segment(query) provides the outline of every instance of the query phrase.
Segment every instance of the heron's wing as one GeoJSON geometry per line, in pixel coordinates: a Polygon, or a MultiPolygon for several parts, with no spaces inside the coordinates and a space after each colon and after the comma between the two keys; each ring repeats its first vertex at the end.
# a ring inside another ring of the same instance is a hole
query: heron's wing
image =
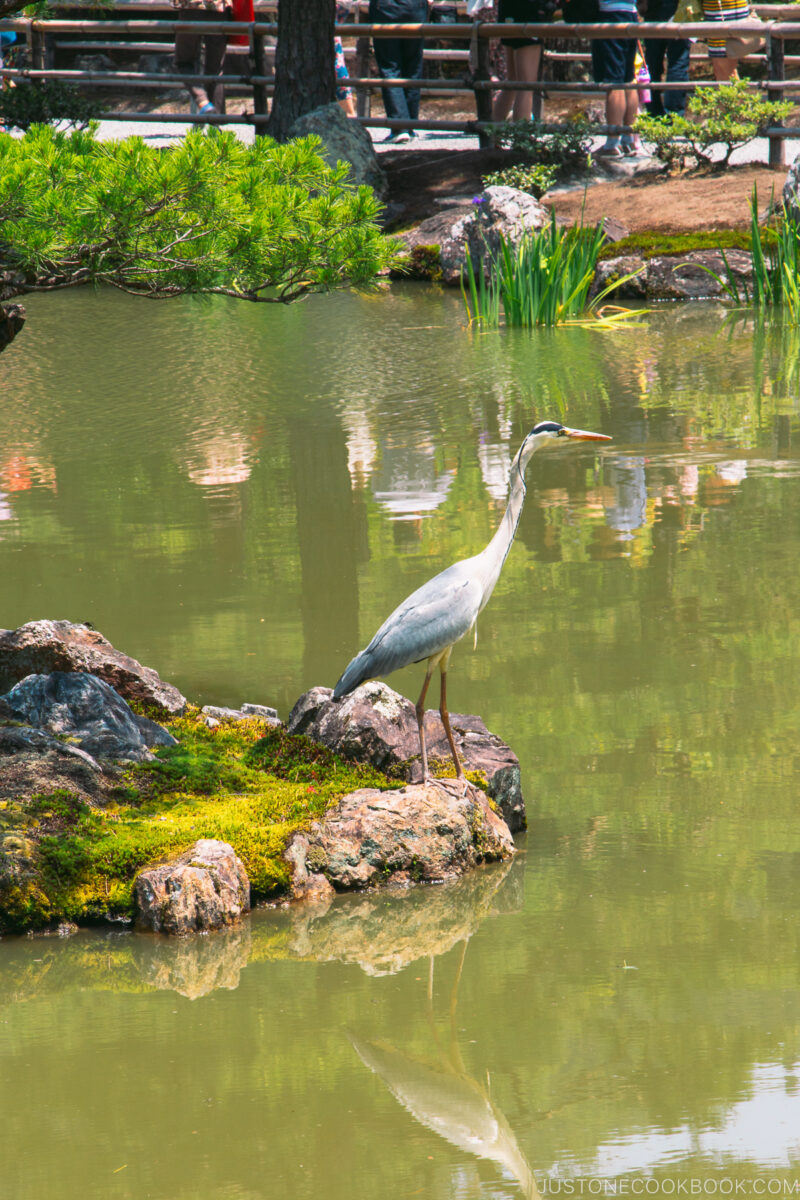
{"type": "Polygon", "coordinates": [[[402,602],[386,620],[365,649],[353,659],[336,686],[334,698],[345,695],[366,679],[388,674],[411,663],[420,661],[440,652],[461,638],[469,630],[478,614],[484,589],[468,566],[472,560],[465,560],[450,567],[423,585],[402,602]]]}

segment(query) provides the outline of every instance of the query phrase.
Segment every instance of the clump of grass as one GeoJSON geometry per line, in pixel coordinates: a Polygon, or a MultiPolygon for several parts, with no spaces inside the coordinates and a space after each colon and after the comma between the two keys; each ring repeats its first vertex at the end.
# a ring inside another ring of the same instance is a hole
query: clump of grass
{"type": "Polygon", "coordinates": [[[708,271],[718,282],[727,298],[738,305],[751,306],[762,313],[767,309],[774,309],[783,323],[792,326],[800,326],[800,227],[795,217],[785,212],[775,226],[764,229],[759,225],[757,189],[754,188],[750,203],[751,215],[749,247],[752,257],[752,284],[734,272],[724,251],[722,255],[724,267],[722,274],[708,271]]]}
{"type": "MultiPolygon", "coordinates": [[[[514,248],[500,233],[498,255],[489,252],[489,279],[480,268],[477,272],[468,251],[466,259],[467,284],[462,283],[462,292],[470,323],[487,328],[498,328],[502,320],[505,325],[523,327],[552,326],[584,317],[587,313],[598,319],[601,315],[601,305],[606,296],[623,281],[617,279],[590,301],[590,292],[600,252],[605,240],[602,227],[587,228],[583,225],[561,230],[552,214],[550,223],[539,231],[525,233],[514,248]]],[[[615,319],[629,314],[619,309],[615,319]]]]}
{"type": "Polygon", "coordinates": [[[19,814],[36,846],[35,876],[26,886],[35,890],[36,906],[20,897],[11,911],[3,901],[6,918],[0,912],[0,928],[15,930],[64,919],[79,922],[133,916],[133,882],[141,868],[187,850],[198,838],[218,838],[230,843],[246,867],[255,899],[272,896],[287,888],[290,876],[282,855],[290,834],[320,816],[343,795],[360,787],[388,788],[396,785],[367,765],[348,763],[322,746],[280,730],[266,732],[262,721],[226,722],[209,731],[195,708],[184,716],[163,722],[179,740],[178,746],[159,748],[156,761],[127,768],[108,808],[96,808],[69,792],[59,791],[34,797],[19,814]]]}

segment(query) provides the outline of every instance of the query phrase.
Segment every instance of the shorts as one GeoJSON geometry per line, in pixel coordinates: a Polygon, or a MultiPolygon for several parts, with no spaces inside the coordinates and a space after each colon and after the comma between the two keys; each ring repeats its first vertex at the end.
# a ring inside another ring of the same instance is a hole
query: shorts
{"type": "MultiPolygon", "coordinates": [[[[521,23],[543,22],[551,19],[543,13],[542,5],[529,0],[499,0],[498,7],[498,23],[504,23],[510,21],[521,23]]],[[[516,49],[526,46],[542,44],[542,38],[501,38],[501,44],[510,48],[516,49]]]]}
{"type": "MultiPolygon", "coordinates": [[[[593,79],[597,83],[603,83],[623,85],[634,81],[634,63],[636,52],[636,38],[625,38],[623,39],[592,39],[591,46],[593,79]]],[[[601,12],[599,20],[605,23],[631,24],[636,22],[636,16],[626,12],[601,12]]]]}
{"type": "Polygon", "coordinates": [[[337,84],[335,95],[337,101],[342,101],[353,95],[353,89],[344,85],[343,81],[349,79],[348,71],[346,66],[343,45],[340,37],[336,36],[334,39],[335,73],[337,84]]]}
{"type": "MultiPolygon", "coordinates": [[[[746,0],[702,0],[703,21],[717,21],[721,22],[746,19],[749,15],[749,6],[746,0]]],[[[727,57],[726,47],[727,39],[723,37],[719,39],[713,38],[707,39],[709,57],[727,57]]]]}

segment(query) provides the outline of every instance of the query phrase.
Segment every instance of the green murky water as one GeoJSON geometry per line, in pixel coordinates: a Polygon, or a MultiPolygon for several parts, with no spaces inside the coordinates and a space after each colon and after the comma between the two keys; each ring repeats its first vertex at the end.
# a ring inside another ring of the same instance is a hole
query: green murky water
{"type": "MultiPolygon", "coordinates": [[[[139,1197],[244,1200],[364,1197],[505,1200],[524,1195],[800,1195],[800,422],[796,340],[761,336],[745,323],[722,331],[717,308],[658,312],[638,331],[470,336],[457,298],[410,287],[387,296],[322,299],[284,311],[226,304],[153,303],[85,293],[30,301],[26,332],[0,359],[0,624],[49,616],[91,621],[114,642],[205,703],[274,702],[284,715],[306,687],[329,684],[399,599],[443,565],[484,545],[502,509],[508,460],[534,419],[551,416],[615,435],[609,449],[554,449],[535,458],[518,538],[473,646],[461,643],[451,663],[450,707],[480,713],[519,753],[531,821],[516,861],[450,887],[335,902],[328,912],[258,912],[240,932],[173,945],[122,932],[0,942],[0,1195],[7,1200],[139,1197]]],[[[390,682],[413,697],[421,680],[413,667],[390,682]]]]}

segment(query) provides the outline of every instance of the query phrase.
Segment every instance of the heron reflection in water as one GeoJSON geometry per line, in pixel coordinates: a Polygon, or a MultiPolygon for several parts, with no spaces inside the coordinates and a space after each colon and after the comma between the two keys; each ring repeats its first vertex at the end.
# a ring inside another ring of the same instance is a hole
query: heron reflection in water
{"type": "Polygon", "coordinates": [[[553,421],[545,421],[537,424],[525,438],[512,464],[508,504],[501,522],[494,536],[482,552],[452,565],[421,586],[401,603],[379,629],[367,647],[352,660],[336,684],[332,699],[337,700],[349,694],[362,683],[377,676],[383,676],[408,665],[427,660],[426,673],[416,708],[424,783],[430,782],[423,721],[426,694],[434,670],[439,667],[441,678],[439,711],[459,780],[465,777],[450,725],[446,696],[447,669],[453,646],[470,630],[476,627],[477,618],[491,596],[515,536],[526,495],[525,472],[532,455],[545,444],[572,441],[610,441],[607,435],[570,428],[553,421]]]}
{"type": "Polygon", "coordinates": [[[461,1150],[499,1165],[515,1180],[526,1200],[540,1200],[540,1194],[531,1169],[506,1118],[497,1107],[491,1095],[488,1076],[485,1085],[471,1076],[463,1063],[457,1037],[456,1012],[458,991],[467,945],[464,940],[449,1004],[450,1043],[446,1047],[439,1036],[433,1014],[433,989],[434,957],[430,959],[427,1001],[427,1015],[437,1053],[432,1061],[410,1056],[385,1041],[368,1041],[351,1034],[350,1039],[361,1061],[380,1078],[398,1102],[419,1122],[461,1150]]]}

